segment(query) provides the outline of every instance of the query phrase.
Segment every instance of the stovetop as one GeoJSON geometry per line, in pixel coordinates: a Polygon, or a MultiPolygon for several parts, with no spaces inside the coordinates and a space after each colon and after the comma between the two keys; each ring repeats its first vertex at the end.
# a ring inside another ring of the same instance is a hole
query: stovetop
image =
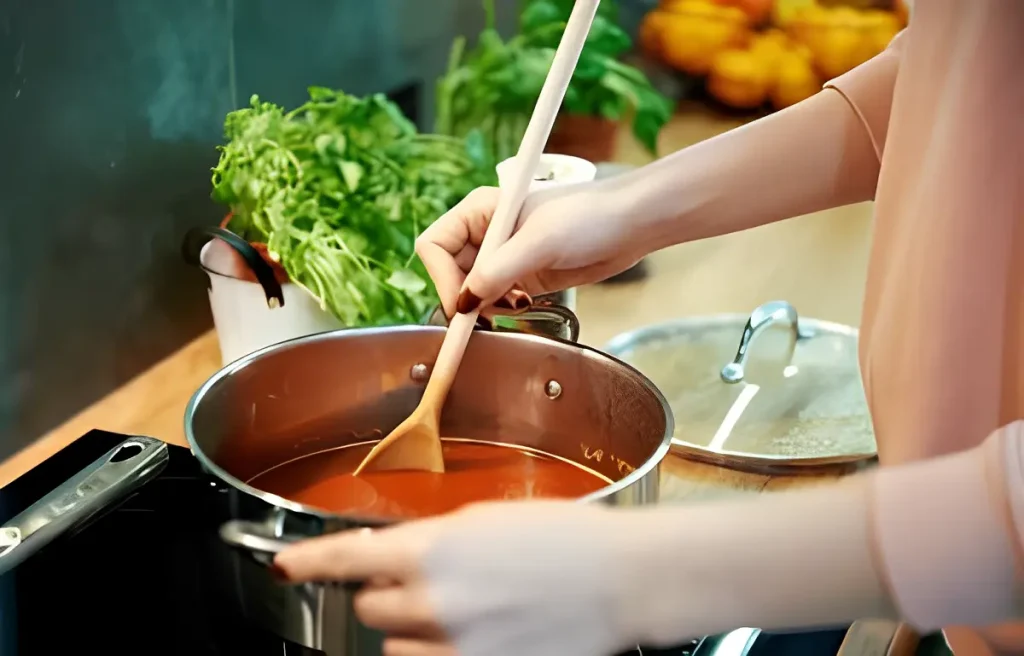
{"type": "MultiPolygon", "coordinates": [[[[0,655],[39,656],[99,649],[107,656],[125,654],[153,656],[289,655],[296,656],[316,654],[248,625],[231,603],[225,603],[210,586],[218,559],[209,556],[222,546],[217,543],[217,529],[228,495],[222,486],[202,473],[188,449],[170,446],[168,463],[160,475],[113,509],[97,517],[73,534],[62,536],[0,578],[0,655]]],[[[122,442],[127,436],[94,430],[0,491],[0,526],[122,442]]],[[[698,641],[671,649],[642,649],[643,656],[836,656],[846,630],[795,634],[736,633],[698,641]],[[746,650],[735,647],[745,640],[746,650]]]]}
{"type": "MultiPolygon", "coordinates": [[[[118,506],[74,534],[61,537],[0,578],[0,655],[71,654],[92,646],[108,654],[194,655],[199,656],[282,654],[282,642],[247,626],[207,590],[208,549],[215,546],[214,512],[205,512],[223,501],[224,492],[202,473],[187,448],[170,447],[168,464],[159,476],[118,506]]],[[[125,440],[126,436],[94,430],[0,491],[0,520],[4,523],[125,440]]]]}

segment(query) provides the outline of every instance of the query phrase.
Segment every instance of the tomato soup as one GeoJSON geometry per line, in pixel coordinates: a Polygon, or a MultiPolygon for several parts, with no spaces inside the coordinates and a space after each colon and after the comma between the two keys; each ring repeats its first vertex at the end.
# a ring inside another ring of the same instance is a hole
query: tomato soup
{"type": "Polygon", "coordinates": [[[474,502],[509,499],[550,498],[570,499],[585,496],[611,484],[609,479],[577,464],[535,451],[506,445],[466,440],[445,439],[442,443],[446,472],[396,471],[364,472],[357,477],[352,473],[372,448],[372,442],[325,451],[286,462],[254,477],[248,483],[255,488],[300,503],[338,514],[411,518],[441,514],[474,502]]]}

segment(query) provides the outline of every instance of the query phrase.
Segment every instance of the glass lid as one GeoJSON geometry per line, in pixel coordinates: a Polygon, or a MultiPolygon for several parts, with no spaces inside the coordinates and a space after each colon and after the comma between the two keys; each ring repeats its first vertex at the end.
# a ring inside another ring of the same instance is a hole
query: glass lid
{"type": "Polygon", "coordinates": [[[800,319],[792,306],[780,300],[761,305],[750,315],[722,315],[684,319],[645,328],[615,337],[604,350],[638,369],[659,387],[672,408],[676,427],[673,449],[723,465],[746,466],[798,467],[850,464],[874,458],[876,445],[858,367],[856,330],[850,327],[811,319],[800,319]]]}

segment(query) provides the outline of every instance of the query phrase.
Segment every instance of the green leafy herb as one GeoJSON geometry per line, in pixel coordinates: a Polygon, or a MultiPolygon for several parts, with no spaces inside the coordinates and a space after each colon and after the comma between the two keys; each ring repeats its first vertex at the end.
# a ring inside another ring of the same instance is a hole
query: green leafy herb
{"type": "MultiPolygon", "coordinates": [[[[438,83],[437,133],[459,136],[477,133],[486,146],[486,154],[497,162],[515,154],[540,91],[573,6],[573,0],[524,0],[520,16],[519,32],[507,41],[501,39],[493,26],[493,0],[484,0],[488,23],[473,49],[467,52],[465,39],[458,38],[453,45],[446,74],[438,83]]],[[[614,121],[621,121],[631,114],[635,136],[652,154],[656,154],[657,135],[672,115],[673,103],[655,90],[641,71],[618,60],[633,46],[630,37],[617,23],[617,3],[605,0],[600,5],[564,100],[563,111],[573,114],[599,116],[614,121]]]]}
{"type": "Polygon", "coordinates": [[[325,88],[310,88],[308,102],[289,112],[253,96],[249,107],[229,113],[225,121],[226,143],[212,177],[214,199],[231,207],[230,229],[250,241],[264,243],[290,276],[320,300],[323,306],[348,326],[381,325],[417,322],[436,302],[436,293],[414,251],[414,241],[420,232],[477,185],[492,181],[479,140],[420,134],[395,105],[380,94],[361,99],[325,88]]]}

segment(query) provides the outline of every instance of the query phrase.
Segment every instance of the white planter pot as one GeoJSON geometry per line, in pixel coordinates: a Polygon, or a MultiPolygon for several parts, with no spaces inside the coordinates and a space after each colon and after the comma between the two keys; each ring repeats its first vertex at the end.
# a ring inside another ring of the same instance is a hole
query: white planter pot
{"type": "Polygon", "coordinates": [[[203,246],[198,259],[210,280],[209,298],[223,363],[227,364],[264,347],[301,336],[343,328],[341,322],[320,307],[319,302],[301,287],[289,281],[279,285],[284,304],[279,304],[276,298],[270,298],[262,285],[256,280],[245,261],[232,247],[219,239],[214,239],[203,246]]]}

